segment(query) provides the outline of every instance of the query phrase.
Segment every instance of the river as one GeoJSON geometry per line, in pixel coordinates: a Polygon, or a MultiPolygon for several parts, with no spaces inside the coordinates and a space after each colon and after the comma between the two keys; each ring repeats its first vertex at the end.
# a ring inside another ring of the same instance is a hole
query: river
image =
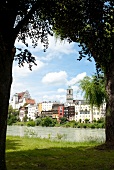
{"type": "Polygon", "coordinates": [[[43,127],[37,126],[33,127],[19,126],[7,126],[7,135],[16,136],[32,136],[44,138],[59,139],[65,140],[68,141],[77,142],[81,142],[91,140],[96,141],[94,140],[100,141],[104,141],[105,139],[105,130],[103,129],[90,129],[72,128],[54,127],[43,127]]]}

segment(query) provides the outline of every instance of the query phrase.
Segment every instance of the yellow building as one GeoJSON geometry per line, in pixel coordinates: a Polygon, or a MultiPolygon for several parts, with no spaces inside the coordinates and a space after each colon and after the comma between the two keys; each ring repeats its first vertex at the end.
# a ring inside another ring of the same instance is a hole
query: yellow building
{"type": "Polygon", "coordinates": [[[38,103],[38,111],[40,115],[42,111],[42,103],[38,103]]]}

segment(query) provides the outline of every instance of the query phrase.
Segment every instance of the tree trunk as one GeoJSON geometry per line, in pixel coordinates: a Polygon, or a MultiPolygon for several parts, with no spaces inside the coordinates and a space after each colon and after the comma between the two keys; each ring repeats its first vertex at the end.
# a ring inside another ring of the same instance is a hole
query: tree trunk
{"type": "Polygon", "coordinates": [[[10,49],[9,49],[2,45],[1,40],[0,38],[0,41],[0,73],[0,170],[4,170],[8,169],[6,167],[5,155],[6,139],[7,122],[8,110],[10,94],[10,90],[12,81],[12,66],[14,54],[12,48],[11,50],[11,46],[10,49]]]}
{"type": "Polygon", "coordinates": [[[106,134],[106,144],[110,146],[108,147],[114,147],[114,60],[112,60],[108,65],[108,66],[105,72],[106,80],[106,89],[108,97],[106,109],[106,126],[105,130],[106,134]]]}

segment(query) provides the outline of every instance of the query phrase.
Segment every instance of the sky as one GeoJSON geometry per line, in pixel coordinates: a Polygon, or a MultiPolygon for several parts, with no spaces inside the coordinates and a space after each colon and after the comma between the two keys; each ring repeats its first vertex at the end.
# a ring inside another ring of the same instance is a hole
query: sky
{"type": "MultiPolygon", "coordinates": [[[[30,71],[27,64],[20,68],[17,61],[14,61],[13,66],[13,81],[11,89],[11,97],[16,93],[24,92],[24,91],[28,90],[30,94],[32,99],[35,99],[36,103],[42,102],[45,101],[57,101],[61,102],[61,103],[66,101],[66,91],[69,85],[73,88],[73,95],[74,99],[81,99],[83,98],[83,94],[82,94],[78,84],[78,81],[82,79],[86,76],[90,76],[94,74],[96,71],[94,59],[91,63],[85,58],[80,61],[78,61],[79,55],[78,50],[79,52],[81,48],[79,48],[77,43],[70,43],[70,44],[66,41],[60,41],[59,39],[55,39],[54,37],[49,36],[49,46],[45,53],[43,49],[43,44],[39,43],[37,47],[35,48],[32,47],[32,44],[30,39],[27,40],[28,44],[29,44],[28,49],[33,55],[36,59],[37,66],[33,65],[32,70],[33,71],[30,71]]],[[[15,46],[18,48],[26,49],[25,45],[20,42],[16,41],[15,46]]]]}

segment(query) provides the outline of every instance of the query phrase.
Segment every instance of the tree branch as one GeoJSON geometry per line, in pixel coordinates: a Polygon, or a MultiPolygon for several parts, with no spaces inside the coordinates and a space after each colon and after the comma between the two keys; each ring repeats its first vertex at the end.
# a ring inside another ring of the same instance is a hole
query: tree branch
{"type": "Polygon", "coordinates": [[[39,8],[40,6],[40,2],[38,6],[38,3],[37,2],[33,4],[30,10],[26,16],[25,14],[25,17],[20,21],[19,22],[15,28],[14,27],[15,36],[17,37],[18,34],[21,28],[23,28],[23,26],[27,24],[29,20],[29,18],[30,20],[36,9],[37,10],[39,5],[39,8]]]}

